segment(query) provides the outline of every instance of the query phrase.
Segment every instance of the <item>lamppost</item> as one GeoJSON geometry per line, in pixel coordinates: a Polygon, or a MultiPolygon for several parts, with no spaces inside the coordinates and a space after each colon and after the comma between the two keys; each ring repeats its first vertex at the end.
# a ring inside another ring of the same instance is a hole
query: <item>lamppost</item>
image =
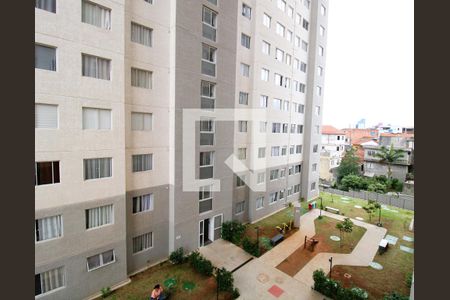
{"type": "Polygon", "coordinates": [[[332,265],[332,259],[334,258],[330,257],[329,260],[330,264],[330,268],[329,277],[331,279],[332,265]]]}
{"type": "Polygon", "coordinates": [[[256,226],[255,229],[256,229],[257,241],[257,248],[259,252],[259,226],[256,226]]]}
{"type": "Polygon", "coordinates": [[[377,226],[382,227],[381,218],[381,210],[382,208],[380,204],[377,205],[379,205],[378,210],[379,208],[379,220],[377,224],[377,226]]]}
{"type": "Polygon", "coordinates": [[[321,196],[319,197],[321,202],[320,203],[320,213],[319,218],[323,217],[322,216],[321,212],[322,214],[322,206],[323,208],[322,200],[323,200],[321,196]]]}

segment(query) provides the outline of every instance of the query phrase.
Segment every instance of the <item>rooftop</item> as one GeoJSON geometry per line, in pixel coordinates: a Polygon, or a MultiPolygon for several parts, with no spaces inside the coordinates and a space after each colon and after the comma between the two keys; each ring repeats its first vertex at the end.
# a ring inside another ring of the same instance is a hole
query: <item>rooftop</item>
{"type": "Polygon", "coordinates": [[[334,127],[330,125],[322,125],[322,134],[335,135],[345,135],[345,132],[343,130],[339,130],[334,127]]]}

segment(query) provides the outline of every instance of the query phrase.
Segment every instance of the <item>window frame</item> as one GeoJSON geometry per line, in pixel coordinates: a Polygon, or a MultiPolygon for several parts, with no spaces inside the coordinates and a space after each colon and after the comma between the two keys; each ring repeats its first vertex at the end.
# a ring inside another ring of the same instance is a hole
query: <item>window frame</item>
{"type": "Polygon", "coordinates": [[[116,262],[116,257],[115,250],[113,249],[111,249],[106,251],[87,257],[86,256],[86,261],[87,271],[90,272],[101,268],[107,266],[116,262]],[[89,265],[88,258],[94,257],[95,256],[99,256],[100,258],[100,265],[91,269],[90,270],[89,265]],[[113,252],[113,259],[112,261],[105,264],[103,262],[103,254],[112,250],[113,252]]]}

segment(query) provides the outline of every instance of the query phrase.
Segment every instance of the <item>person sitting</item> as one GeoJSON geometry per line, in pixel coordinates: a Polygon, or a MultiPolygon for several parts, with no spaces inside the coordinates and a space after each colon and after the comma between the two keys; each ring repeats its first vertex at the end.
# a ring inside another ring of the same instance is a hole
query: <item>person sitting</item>
{"type": "Polygon", "coordinates": [[[166,299],[166,298],[163,292],[163,289],[160,284],[156,284],[154,287],[154,289],[152,291],[150,299],[153,300],[162,300],[166,299]]]}

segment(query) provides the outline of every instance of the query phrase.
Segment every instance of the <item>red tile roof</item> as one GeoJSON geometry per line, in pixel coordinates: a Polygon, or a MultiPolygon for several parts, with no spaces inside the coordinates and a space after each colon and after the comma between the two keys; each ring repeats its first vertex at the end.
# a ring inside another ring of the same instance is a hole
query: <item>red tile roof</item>
{"type": "Polygon", "coordinates": [[[414,137],[414,134],[408,133],[381,133],[380,136],[391,137],[402,137],[409,138],[414,137]]]}
{"type": "Polygon", "coordinates": [[[337,135],[344,135],[345,133],[344,131],[336,129],[336,128],[330,125],[322,125],[322,134],[337,135]]]}

